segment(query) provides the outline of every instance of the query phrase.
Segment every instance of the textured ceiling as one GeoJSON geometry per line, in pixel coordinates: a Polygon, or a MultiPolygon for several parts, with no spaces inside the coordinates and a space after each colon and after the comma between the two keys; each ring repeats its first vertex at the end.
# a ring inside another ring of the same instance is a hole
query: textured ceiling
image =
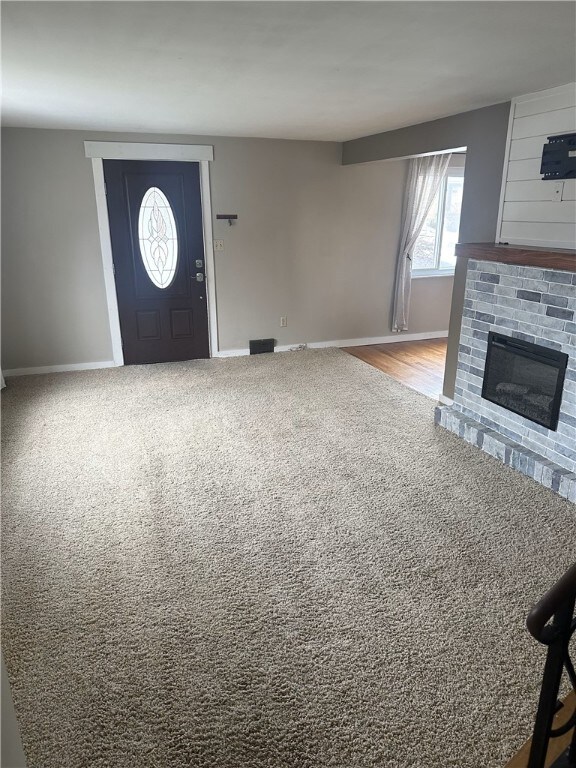
{"type": "Polygon", "coordinates": [[[7,125],[332,140],[346,140],[504,101],[514,96],[575,80],[575,4],[571,2],[141,2],[2,2],[3,123],[7,125]]]}

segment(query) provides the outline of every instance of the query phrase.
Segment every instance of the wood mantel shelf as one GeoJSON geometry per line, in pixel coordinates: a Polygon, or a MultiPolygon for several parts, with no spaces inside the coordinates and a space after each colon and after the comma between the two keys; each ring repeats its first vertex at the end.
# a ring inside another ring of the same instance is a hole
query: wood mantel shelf
{"type": "Polygon", "coordinates": [[[507,245],[503,245],[492,243],[465,243],[456,245],[456,254],[459,259],[474,259],[526,266],[532,266],[572,272],[576,272],[576,250],[552,249],[543,249],[535,247],[507,245]]]}

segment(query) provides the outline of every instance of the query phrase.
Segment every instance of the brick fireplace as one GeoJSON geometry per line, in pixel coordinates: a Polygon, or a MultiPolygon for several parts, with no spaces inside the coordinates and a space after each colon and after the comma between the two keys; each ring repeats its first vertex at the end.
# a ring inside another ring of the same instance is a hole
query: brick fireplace
{"type": "Polygon", "coordinates": [[[435,417],[436,423],[456,433],[469,442],[570,500],[576,503],[576,251],[553,251],[490,245],[471,244],[457,246],[457,255],[468,263],[454,400],[451,406],[438,406],[435,417]],[[484,374],[491,368],[486,359],[498,362],[498,378],[493,382],[484,374]]]}

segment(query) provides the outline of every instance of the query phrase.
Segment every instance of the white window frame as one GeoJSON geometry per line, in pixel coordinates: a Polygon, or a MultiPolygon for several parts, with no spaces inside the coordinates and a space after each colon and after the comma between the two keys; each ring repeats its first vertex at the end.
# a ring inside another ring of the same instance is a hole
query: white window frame
{"type": "Polygon", "coordinates": [[[201,200],[205,257],[209,336],[209,352],[211,357],[219,356],[218,327],[216,296],[209,166],[213,158],[213,147],[209,145],[191,145],[84,141],[85,157],[92,160],[102,261],[114,366],[124,366],[124,359],[112,255],[112,251],[103,167],[103,159],[142,160],[161,160],[187,162],[198,162],[200,167],[201,200]]]}
{"type": "MultiPolygon", "coordinates": [[[[441,193],[439,203],[439,210],[438,221],[443,223],[439,234],[437,229],[435,245],[435,254],[436,264],[439,264],[442,242],[442,235],[445,211],[447,185],[448,177],[464,177],[465,173],[465,167],[459,166],[452,166],[448,168],[445,178],[442,181],[441,193]]],[[[420,278],[439,277],[453,276],[455,268],[442,269],[436,266],[435,268],[423,269],[412,268],[412,277],[416,279],[420,278]]]]}

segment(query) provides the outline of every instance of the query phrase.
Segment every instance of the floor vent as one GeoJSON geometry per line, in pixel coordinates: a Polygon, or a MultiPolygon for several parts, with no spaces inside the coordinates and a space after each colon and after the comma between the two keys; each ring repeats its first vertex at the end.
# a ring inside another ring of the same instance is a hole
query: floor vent
{"type": "Polygon", "coordinates": [[[275,340],[276,339],[271,338],[267,339],[262,339],[250,340],[249,343],[250,355],[272,352],[274,352],[275,340]]]}

